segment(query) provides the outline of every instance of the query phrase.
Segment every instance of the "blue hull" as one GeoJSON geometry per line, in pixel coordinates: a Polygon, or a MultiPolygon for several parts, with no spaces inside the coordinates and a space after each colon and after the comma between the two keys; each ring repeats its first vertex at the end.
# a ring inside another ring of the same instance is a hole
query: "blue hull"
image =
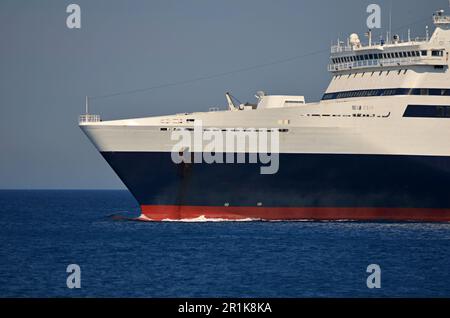
{"type": "Polygon", "coordinates": [[[308,154],[280,154],[279,172],[272,175],[260,175],[260,164],[173,164],[170,153],[154,152],[102,152],[103,156],[141,205],[156,206],[224,206],[253,207],[257,206],[270,207],[328,207],[403,208],[450,209],[450,157],[386,155],[308,154]]]}

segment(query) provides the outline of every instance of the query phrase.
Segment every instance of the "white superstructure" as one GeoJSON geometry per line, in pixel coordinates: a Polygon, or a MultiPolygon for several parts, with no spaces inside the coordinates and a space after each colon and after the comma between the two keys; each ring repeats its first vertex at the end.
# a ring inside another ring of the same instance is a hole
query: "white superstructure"
{"type": "Polygon", "coordinates": [[[175,142],[171,138],[171,132],[178,129],[191,130],[195,121],[201,120],[204,129],[218,130],[235,129],[245,134],[247,130],[274,129],[280,131],[280,152],[287,153],[381,154],[450,156],[450,83],[449,62],[450,40],[450,17],[439,11],[433,17],[435,29],[430,38],[401,40],[397,36],[385,43],[374,43],[364,46],[357,35],[352,34],[346,44],[339,43],[332,47],[329,68],[333,77],[321,101],[307,104],[303,96],[275,96],[258,93],[258,104],[233,106],[226,110],[109,121],[102,121],[93,115],[83,115],[80,119],[80,126],[100,152],[130,151],[139,152],[170,152],[175,142]]]}

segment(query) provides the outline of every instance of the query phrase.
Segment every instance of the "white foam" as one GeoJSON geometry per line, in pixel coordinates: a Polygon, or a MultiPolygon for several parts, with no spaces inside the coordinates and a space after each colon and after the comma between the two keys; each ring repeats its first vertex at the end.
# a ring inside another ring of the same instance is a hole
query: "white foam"
{"type": "Polygon", "coordinates": [[[163,222],[179,222],[191,223],[214,222],[253,222],[257,221],[274,222],[317,222],[327,223],[327,222],[331,223],[344,222],[344,223],[349,222],[354,222],[354,220],[350,219],[327,220],[305,219],[280,220],[267,220],[255,218],[230,219],[218,218],[208,218],[203,215],[196,218],[172,219],[154,220],[143,214],[141,214],[136,220],[142,221],[163,222]]]}
{"type": "Polygon", "coordinates": [[[150,221],[171,222],[182,222],[191,223],[212,222],[248,222],[261,221],[261,219],[250,218],[236,219],[211,218],[208,218],[203,215],[200,216],[196,218],[173,219],[169,219],[155,220],[152,219],[143,214],[138,218],[137,217],[138,220],[143,221],[150,221]]]}
{"type": "Polygon", "coordinates": [[[136,220],[143,221],[154,221],[146,216],[147,215],[142,214],[137,218],[136,219],[136,220]]]}

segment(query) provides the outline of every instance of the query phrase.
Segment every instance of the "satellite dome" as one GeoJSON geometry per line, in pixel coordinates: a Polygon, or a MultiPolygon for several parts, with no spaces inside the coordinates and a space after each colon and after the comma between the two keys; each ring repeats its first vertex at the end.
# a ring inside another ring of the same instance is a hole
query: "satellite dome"
{"type": "Polygon", "coordinates": [[[356,46],[359,47],[361,43],[359,37],[356,33],[354,33],[350,35],[350,43],[352,46],[356,46]]]}

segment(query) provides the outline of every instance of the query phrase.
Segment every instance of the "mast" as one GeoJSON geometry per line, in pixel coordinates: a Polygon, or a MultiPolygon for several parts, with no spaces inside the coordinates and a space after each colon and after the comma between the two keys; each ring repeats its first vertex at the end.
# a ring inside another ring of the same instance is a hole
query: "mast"
{"type": "Polygon", "coordinates": [[[89,113],[89,105],[88,96],[86,96],[85,99],[85,114],[88,115],[89,113]]]}

